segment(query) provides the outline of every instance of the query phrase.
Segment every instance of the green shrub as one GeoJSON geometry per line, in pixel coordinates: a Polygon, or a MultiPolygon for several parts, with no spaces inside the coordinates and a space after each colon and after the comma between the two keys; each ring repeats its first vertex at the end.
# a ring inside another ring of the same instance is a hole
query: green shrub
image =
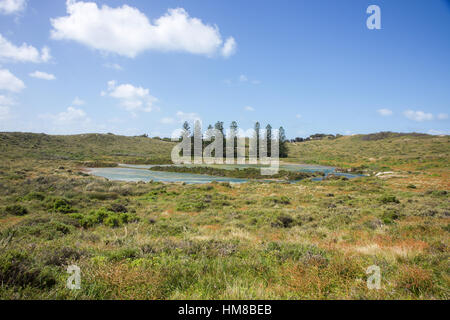
{"type": "Polygon", "coordinates": [[[72,221],[65,221],[61,219],[39,218],[31,218],[23,221],[14,226],[13,229],[16,235],[22,238],[27,237],[27,238],[32,237],[44,239],[49,240],[53,240],[70,234],[75,226],[79,226],[78,222],[74,220],[72,221]]]}
{"type": "Polygon", "coordinates": [[[391,224],[400,217],[397,211],[395,210],[389,210],[384,212],[381,218],[382,218],[383,223],[387,224],[391,224]]]}
{"type": "Polygon", "coordinates": [[[119,216],[120,215],[115,214],[111,214],[104,220],[104,224],[107,226],[112,227],[118,227],[122,225],[121,220],[119,216]]]}
{"type": "Polygon", "coordinates": [[[47,206],[50,211],[57,213],[64,213],[62,214],[75,213],[76,211],[77,210],[73,208],[71,204],[67,199],[63,198],[51,198],[47,200],[48,204],[47,206]]]}
{"type": "Polygon", "coordinates": [[[12,206],[7,206],[5,209],[5,213],[17,216],[24,216],[24,215],[28,214],[28,212],[27,208],[21,205],[10,205],[12,206]]]}
{"type": "Polygon", "coordinates": [[[70,262],[78,260],[87,253],[79,249],[68,247],[61,247],[63,248],[58,248],[51,250],[46,251],[43,258],[45,265],[62,266],[66,265],[70,262]]]}
{"type": "Polygon", "coordinates": [[[126,206],[118,203],[114,203],[107,209],[110,211],[118,213],[127,213],[128,211],[128,210],[126,206]]]}
{"type": "Polygon", "coordinates": [[[380,198],[380,202],[384,204],[393,203],[397,203],[397,204],[401,202],[394,196],[392,195],[385,195],[380,198]]]}
{"type": "Polygon", "coordinates": [[[117,193],[98,192],[92,192],[87,194],[89,199],[100,200],[114,200],[118,198],[118,197],[117,193]]]}
{"type": "Polygon", "coordinates": [[[132,259],[138,257],[140,253],[140,250],[136,248],[123,248],[116,251],[111,252],[108,254],[108,258],[113,261],[118,261],[128,259],[132,259]]]}
{"type": "Polygon", "coordinates": [[[197,200],[199,201],[184,201],[180,203],[177,204],[176,209],[177,211],[190,212],[197,212],[201,211],[207,207],[206,203],[205,203],[201,200],[197,200]]]}
{"type": "Polygon", "coordinates": [[[294,223],[294,219],[291,216],[287,215],[282,215],[278,216],[276,221],[271,225],[274,227],[279,227],[288,228],[292,227],[294,223]]]}
{"type": "Polygon", "coordinates": [[[134,214],[126,213],[118,213],[110,211],[105,208],[101,208],[99,209],[90,211],[87,215],[79,214],[75,214],[71,216],[78,220],[83,228],[89,228],[102,223],[107,226],[112,227],[118,227],[124,224],[140,220],[134,214]]]}
{"type": "Polygon", "coordinates": [[[24,288],[29,286],[43,289],[53,287],[56,283],[56,279],[52,271],[47,267],[41,268],[33,262],[31,258],[24,251],[10,250],[0,254],[0,284],[13,287],[20,287],[24,288]]]}
{"type": "Polygon", "coordinates": [[[278,197],[275,196],[267,198],[265,200],[266,203],[277,204],[281,204],[285,205],[290,204],[290,199],[286,196],[282,196],[278,197]]]}
{"type": "Polygon", "coordinates": [[[24,197],[24,200],[29,201],[34,200],[43,201],[45,199],[45,195],[43,193],[39,192],[32,192],[30,193],[24,197]]]}

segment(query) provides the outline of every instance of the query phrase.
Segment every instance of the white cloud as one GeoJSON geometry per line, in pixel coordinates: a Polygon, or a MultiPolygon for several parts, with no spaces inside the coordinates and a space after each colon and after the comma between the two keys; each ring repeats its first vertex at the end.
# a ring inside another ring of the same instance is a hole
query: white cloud
{"type": "Polygon", "coordinates": [[[225,44],[217,26],[206,25],[199,18],[192,18],[183,8],[169,9],[167,13],[152,22],[141,12],[136,8],[125,5],[115,8],[104,5],[98,7],[96,3],[70,0],[66,1],[67,9],[67,16],[51,19],[51,38],[58,40],[72,40],[101,51],[110,52],[132,58],[147,50],[166,51],[175,51],[212,56],[220,52],[226,58],[235,51],[236,43],[232,37],[228,38],[225,44]]]}
{"type": "Polygon", "coordinates": [[[0,13],[8,15],[8,14],[12,14],[20,12],[24,10],[26,6],[26,0],[0,0],[0,13]]]}
{"type": "Polygon", "coordinates": [[[60,113],[54,115],[50,114],[39,115],[40,118],[52,121],[54,125],[59,126],[67,126],[76,125],[83,126],[91,122],[91,119],[87,115],[82,109],[77,109],[73,107],[68,107],[67,110],[60,113]]]}
{"type": "Polygon", "coordinates": [[[167,117],[163,118],[159,121],[163,124],[173,124],[175,121],[175,119],[170,117],[167,117]]]}
{"type": "Polygon", "coordinates": [[[35,71],[35,72],[29,74],[29,76],[35,78],[45,80],[54,80],[57,78],[52,74],[51,74],[44,72],[39,71],[35,71]]]}
{"type": "Polygon", "coordinates": [[[246,111],[252,112],[256,110],[252,107],[250,106],[245,106],[244,109],[246,111]]]}
{"type": "Polygon", "coordinates": [[[440,120],[445,120],[449,118],[448,114],[443,113],[439,113],[441,114],[438,114],[437,118],[440,120]]]}
{"type": "Polygon", "coordinates": [[[77,97],[73,100],[72,105],[80,106],[85,104],[85,101],[84,101],[78,97],[77,97]]]}
{"type": "Polygon", "coordinates": [[[156,108],[153,104],[158,101],[158,99],[150,95],[149,90],[141,87],[136,87],[130,84],[125,84],[117,85],[116,81],[108,81],[108,88],[107,92],[102,92],[102,97],[107,95],[120,101],[120,105],[125,109],[130,112],[135,116],[136,112],[140,111],[149,112],[156,108]]]}
{"type": "Polygon", "coordinates": [[[0,69],[0,90],[5,90],[15,92],[19,92],[26,87],[22,80],[19,79],[10,72],[9,70],[5,69],[0,69]]]}
{"type": "Polygon", "coordinates": [[[378,109],[377,112],[382,116],[391,116],[393,113],[393,111],[389,109],[378,109]]]}
{"type": "Polygon", "coordinates": [[[230,57],[232,55],[236,52],[236,49],[237,45],[235,40],[233,37],[229,37],[226,41],[222,49],[222,55],[226,58],[230,57]]]}
{"type": "Polygon", "coordinates": [[[0,60],[8,61],[23,62],[27,62],[40,63],[49,61],[51,59],[50,50],[48,47],[43,47],[40,53],[35,47],[34,47],[25,43],[23,43],[20,47],[13,44],[5,38],[0,34],[0,60]]]}
{"type": "Polygon", "coordinates": [[[120,64],[112,63],[113,64],[109,63],[107,63],[103,65],[106,68],[113,69],[119,71],[123,70],[122,66],[118,65],[120,64]]]}
{"type": "Polygon", "coordinates": [[[300,114],[296,114],[296,118],[299,119],[302,117],[300,114]]]}
{"type": "Polygon", "coordinates": [[[411,120],[419,122],[428,121],[433,120],[434,116],[430,113],[426,113],[422,111],[418,111],[408,110],[404,112],[405,117],[411,120]]]}

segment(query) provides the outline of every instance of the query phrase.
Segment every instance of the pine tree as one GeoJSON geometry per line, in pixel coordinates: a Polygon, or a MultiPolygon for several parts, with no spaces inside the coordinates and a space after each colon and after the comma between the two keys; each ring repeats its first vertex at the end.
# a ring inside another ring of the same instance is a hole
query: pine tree
{"type": "Polygon", "coordinates": [[[190,131],[190,126],[188,122],[186,120],[183,124],[182,128],[183,130],[183,135],[185,135],[190,136],[191,132],[190,131]]]}
{"type": "Polygon", "coordinates": [[[233,157],[236,158],[237,158],[237,141],[238,125],[236,121],[232,121],[230,125],[230,136],[234,141],[234,148],[233,157]]]}
{"type": "Polygon", "coordinates": [[[288,156],[288,150],[286,137],[284,128],[280,126],[278,135],[279,145],[279,154],[280,158],[287,158],[288,156]]]}
{"type": "Polygon", "coordinates": [[[260,136],[260,123],[256,121],[254,129],[255,130],[256,148],[256,154],[257,160],[259,157],[259,150],[260,144],[259,140],[260,136]]]}
{"type": "Polygon", "coordinates": [[[266,132],[267,150],[267,156],[270,157],[271,157],[271,149],[273,136],[272,135],[272,128],[270,124],[269,123],[266,127],[266,132]]]}
{"type": "Polygon", "coordinates": [[[220,121],[217,121],[215,125],[215,129],[219,131],[222,135],[223,141],[223,155],[227,154],[226,153],[226,138],[224,132],[224,127],[223,125],[224,123],[220,121]]]}

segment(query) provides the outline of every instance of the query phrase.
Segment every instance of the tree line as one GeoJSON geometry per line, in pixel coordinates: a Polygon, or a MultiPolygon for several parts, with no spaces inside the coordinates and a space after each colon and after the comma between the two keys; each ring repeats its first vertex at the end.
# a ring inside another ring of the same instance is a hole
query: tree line
{"type": "MultiPolygon", "coordinates": [[[[256,143],[256,156],[258,160],[261,156],[260,151],[260,139],[262,138],[267,141],[267,156],[271,157],[271,151],[272,141],[276,138],[279,144],[279,158],[286,158],[288,154],[287,140],[284,128],[280,127],[278,130],[278,136],[274,138],[272,126],[268,123],[263,134],[260,123],[256,121],[254,128],[256,143]]],[[[202,135],[202,150],[206,147],[213,138],[210,134],[213,129],[218,130],[222,135],[224,140],[223,147],[223,154],[226,155],[226,143],[227,137],[225,133],[224,122],[218,120],[213,127],[210,123],[204,136],[200,133],[195,133],[196,127],[191,132],[191,127],[188,121],[184,121],[182,128],[182,137],[190,137],[192,142],[191,142],[194,147],[194,135],[202,135]]],[[[232,121],[229,128],[229,137],[233,137],[234,141],[234,157],[237,158],[237,149],[238,125],[236,121],[232,121]]],[[[190,149],[194,151],[194,148],[190,149]]]]}

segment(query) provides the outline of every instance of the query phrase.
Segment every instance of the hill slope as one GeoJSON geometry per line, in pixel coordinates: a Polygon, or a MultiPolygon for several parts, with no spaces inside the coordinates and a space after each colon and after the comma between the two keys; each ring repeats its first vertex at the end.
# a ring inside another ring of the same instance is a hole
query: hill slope
{"type": "Polygon", "coordinates": [[[450,148],[450,136],[436,136],[421,134],[403,134],[382,132],[377,134],[346,136],[335,139],[328,139],[289,144],[289,156],[288,161],[319,164],[343,167],[352,167],[365,166],[376,169],[399,169],[418,170],[432,168],[449,168],[450,148]]]}
{"type": "Polygon", "coordinates": [[[170,158],[170,152],[174,143],[143,137],[132,137],[120,136],[109,134],[88,134],[61,136],[56,136],[43,134],[23,133],[0,133],[0,156],[3,158],[12,159],[25,157],[40,160],[78,160],[82,161],[93,160],[114,161],[132,163],[142,163],[154,161],[161,163],[161,161],[167,162],[170,158]]]}

